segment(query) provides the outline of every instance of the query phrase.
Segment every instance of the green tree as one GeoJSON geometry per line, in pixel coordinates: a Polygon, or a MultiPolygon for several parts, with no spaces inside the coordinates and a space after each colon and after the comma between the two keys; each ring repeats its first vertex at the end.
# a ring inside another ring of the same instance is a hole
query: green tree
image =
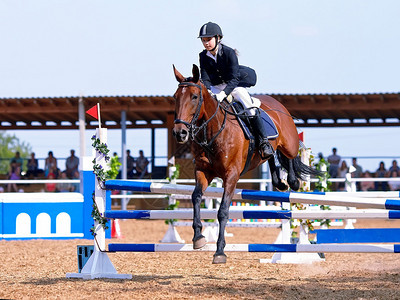
{"type": "MultiPolygon", "coordinates": [[[[5,131],[0,131],[0,174],[7,174],[9,169],[10,159],[15,156],[15,152],[20,151],[20,157],[24,159],[30,157],[30,154],[32,151],[30,144],[25,142],[22,142],[14,135],[7,134],[5,131]]],[[[24,162],[22,170],[26,170],[26,162],[24,162]]]]}

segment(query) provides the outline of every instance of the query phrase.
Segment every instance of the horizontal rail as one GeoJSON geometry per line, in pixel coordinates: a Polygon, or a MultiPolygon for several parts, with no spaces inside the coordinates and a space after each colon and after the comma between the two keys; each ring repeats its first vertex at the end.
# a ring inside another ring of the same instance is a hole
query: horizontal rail
{"type": "MultiPolygon", "coordinates": [[[[315,204],[320,205],[330,205],[352,207],[400,210],[400,199],[371,198],[347,197],[344,194],[340,196],[334,195],[326,195],[307,193],[303,193],[264,191],[241,189],[236,189],[233,195],[232,199],[266,201],[273,201],[295,203],[315,204]]],[[[143,182],[124,180],[109,180],[105,182],[106,189],[115,190],[126,190],[139,192],[152,193],[185,194],[192,194],[195,186],[187,185],[166,184],[143,182]]],[[[212,197],[221,197],[223,190],[222,188],[208,187],[203,196],[212,197]]]]}
{"type": "MultiPolygon", "coordinates": [[[[400,245],[398,244],[385,245],[381,244],[227,244],[224,251],[229,252],[285,252],[308,253],[400,253],[400,245]]],[[[109,244],[108,248],[110,252],[216,252],[216,244],[207,244],[202,249],[194,250],[192,244],[109,244]]]]}
{"type": "MultiPolygon", "coordinates": [[[[232,209],[229,213],[229,218],[232,219],[311,219],[309,220],[323,219],[400,219],[400,211],[392,210],[350,210],[334,211],[330,210],[310,211],[304,210],[300,211],[278,210],[238,210],[232,209]]],[[[180,210],[105,210],[105,218],[126,219],[193,219],[193,209],[182,209],[180,210]]],[[[217,209],[202,209],[200,212],[200,219],[217,219],[217,209]]]]}

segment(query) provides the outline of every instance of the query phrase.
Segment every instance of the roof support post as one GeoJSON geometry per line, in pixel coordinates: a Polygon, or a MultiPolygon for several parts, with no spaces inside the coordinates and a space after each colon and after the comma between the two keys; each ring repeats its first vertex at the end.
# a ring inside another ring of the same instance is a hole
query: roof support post
{"type": "MultiPolygon", "coordinates": [[[[125,180],[127,179],[127,166],[126,145],[126,111],[122,109],[121,114],[121,160],[122,164],[121,169],[121,178],[125,180]]],[[[122,197],[121,202],[121,207],[122,211],[127,209],[127,202],[130,200],[122,197]]],[[[126,194],[126,191],[122,191],[122,194],[126,194]]]]}
{"type": "Polygon", "coordinates": [[[153,172],[155,165],[155,128],[151,128],[151,166],[152,172],[153,172]]]}

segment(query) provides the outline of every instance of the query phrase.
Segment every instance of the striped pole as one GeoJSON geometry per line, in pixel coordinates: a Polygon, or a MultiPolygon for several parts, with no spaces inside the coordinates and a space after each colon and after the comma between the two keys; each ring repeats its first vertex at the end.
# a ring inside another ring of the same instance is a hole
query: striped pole
{"type": "MultiPolygon", "coordinates": [[[[249,190],[245,189],[236,189],[232,199],[249,200],[274,201],[282,202],[301,203],[323,205],[328,205],[352,207],[363,208],[372,208],[385,209],[400,210],[400,199],[370,198],[348,197],[344,196],[335,196],[305,193],[282,192],[249,190]]],[[[161,183],[133,181],[110,180],[106,182],[106,189],[115,190],[127,190],[139,192],[154,193],[181,194],[192,194],[195,186],[185,185],[165,184],[161,183]]],[[[223,193],[223,188],[208,187],[203,196],[220,198],[223,193]]]]}
{"type": "MultiPolygon", "coordinates": [[[[400,244],[391,244],[387,245],[381,244],[227,244],[224,250],[227,252],[285,252],[308,253],[400,253],[400,244]]],[[[109,251],[114,252],[203,252],[216,252],[216,244],[207,244],[202,249],[194,250],[192,244],[109,244],[109,251]]]]}
{"type": "Polygon", "coordinates": [[[359,191],[355,192],[301,192],[307,194],[321,195],[346,197],[350,197],[371,198],[400,198],[400,191],[359,191]]]}
{"type": "MultiPolygon", "coordinates": [[[[364,210],[352,210],[334,211],[330,210],[310,211],[304,210],[300,211],[278,210],[243,210],[231,209],[229,213],[229,218],[234,219],[308,219],[312,220],[319,219],[383,219],[387,220],[392,219],[400,219],[400,211],[392,210],[380,210],[376,209],[364,210]]],[[[180,210],[121,210],[109,210],[105,211],[105,217],[112,219],[193,219],[193,209],[182,209],[180,210]]],[[[217,219],[217,209],[202,209],[199,216],[203,219],[217,219]]]]}

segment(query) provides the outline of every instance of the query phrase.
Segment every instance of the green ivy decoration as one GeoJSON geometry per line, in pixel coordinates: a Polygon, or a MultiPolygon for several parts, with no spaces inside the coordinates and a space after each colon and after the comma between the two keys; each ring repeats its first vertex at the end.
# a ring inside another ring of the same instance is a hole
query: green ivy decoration
{"type": "MultiPolygon", "coordinates": [[[[91,139],[92,139],[92,147],[100,154],[104,156],[106,162],[110,162],[110,157],[108,156],[109,150],[106,143],[102,143],[99,138],[97,138],[94,134],[91,139]]],[[[98,164],[96,158],[94,158],[92,162],[93,164],[93,171],[96,176],[100,182],[104,183],[108,178],[108,174],[100,164],[98,164]]]]}
{"type": "Polygon", "coordinates": [[[178,164],[176,164],[175,167],[176,168],[174,172],[171,177],[172,178],[168,177],[166,178],[169,182],[173,182],[171,181],[178,179],[180,175],[180,165],[178,164]]]}
{"type": "Polygon", "coordinates": [[[331,184],[332,184],[328,179],[330,178],[329,171],[328,173],[330,164],[322,157],[321,157],[319,161],[319,162],[314,164],[315,168],[320,171],[323,169],[327,170],[324,173],[323,171],[321,176],[317,176],[318,181],[315,186],[315,189],[322,192],[326,192],[331,190],[331,184]],[[322,167],[325,166],[325,168],[322,167]]]}
{"type": "MultiPolygon", "coordinates": [[[[94,220],[97,221],[106,231],[109,227],[108,226],[108,219],[102,216],[99,212],[97,205],[95,201],[95,194],[93,191],[92,196],[93,203],[92,208],[93,208],[92,211],[91,215],[94,220]]],[[[93,223],[93,225],[90,229],[91,234],[94,236],[97,234],[95,232],[96,228],[93,223]]]]}
{"type": "MultiPolygon", "coordinates": [[[[110,179],[113,171],[105,171],[103,167],[99,163],[98,165],[97,161],[95,157],[92,162],[93,164],[93,171],[97,178],[100,184],[104,186],[105,180],[110,179]]],[[[93,202],[91,215],[95,221],[97,221],[105,230],[109,228],[107,222],[108,224],[109,219],[105,218],[99,211],[97,205],[95,201],[95,194],[93,191],[92,198],[93,202]]],[[[92,141],[92,147],[94,147],[97,152],[104,156],[105,161],[108,162],[110,161],[110,157],[108,156],[109,150],[106,143],[102,143],[99,138],[98,139],[94,134],[91,139],[92,141]]],[[[90,231],[93,236],[96,236],[94,224],[90,231]]]]}
{"type": "MultiPolygon", "coordinates": [[[[180,174],[180,165],[176,163],[175,168],[176,168],[174,172],[171,177],[172,178],[168,177],[166,178],[170,183],[174,180],[179,178],[180,174]]],[[[178,208],[180,203],[179,201],[176,201],[175,204],[171,204],[165,209],[168,210],[174,210],[178,208]]],[[[175,224],[173,223],[179,220],[176,219],[169,219],[165,220],[165,222],[167,225],[171,224],[171,225],[175,224]]]]}
{"type": "MultiPolygon", "coordinates": [[[[329,164],[322,156],[317,164],[314,161],[314,157],[311,153],[310,158],[310,165],[314,165],[319,172],[323,169],[323,165],[325,165],[327,171],[322,173],[322,176],[317,176],[318,181],[315,185],[315,189],[319,191],[330,191],[331,182],[327,181],[330,176],[328,172],[329,168],[329,164]]],[[[330,219],[321,219],[310,221],[312,220],[305,220],[299,219],[298,222],[302,225],[307,227],[310,232],[314,230],[313,222],[319,222],[321,226],[323,225],[330,226],[330,219]]],[[[292,209],[294,207],[299,210],[304,210],[307,208],[302,204],[296,203],[291,205],[292,209]]],[[[331,210],[330,205],[320,205],[320,210],[331,210]]],[[[306,187],[306,183],[303,182],[303,184],[299,190],[303,192],[308,192],[305,187],[306,187]]],[[[298,227],[292,223],[294,222],[291,221],[291,229],[298,227]]],[[[294,230],[292,233],[292,237],[296,237],[297,234],[294,230]]],[[[299,155],[301,155],[302,148],[299,151],[299,155]]]]}

